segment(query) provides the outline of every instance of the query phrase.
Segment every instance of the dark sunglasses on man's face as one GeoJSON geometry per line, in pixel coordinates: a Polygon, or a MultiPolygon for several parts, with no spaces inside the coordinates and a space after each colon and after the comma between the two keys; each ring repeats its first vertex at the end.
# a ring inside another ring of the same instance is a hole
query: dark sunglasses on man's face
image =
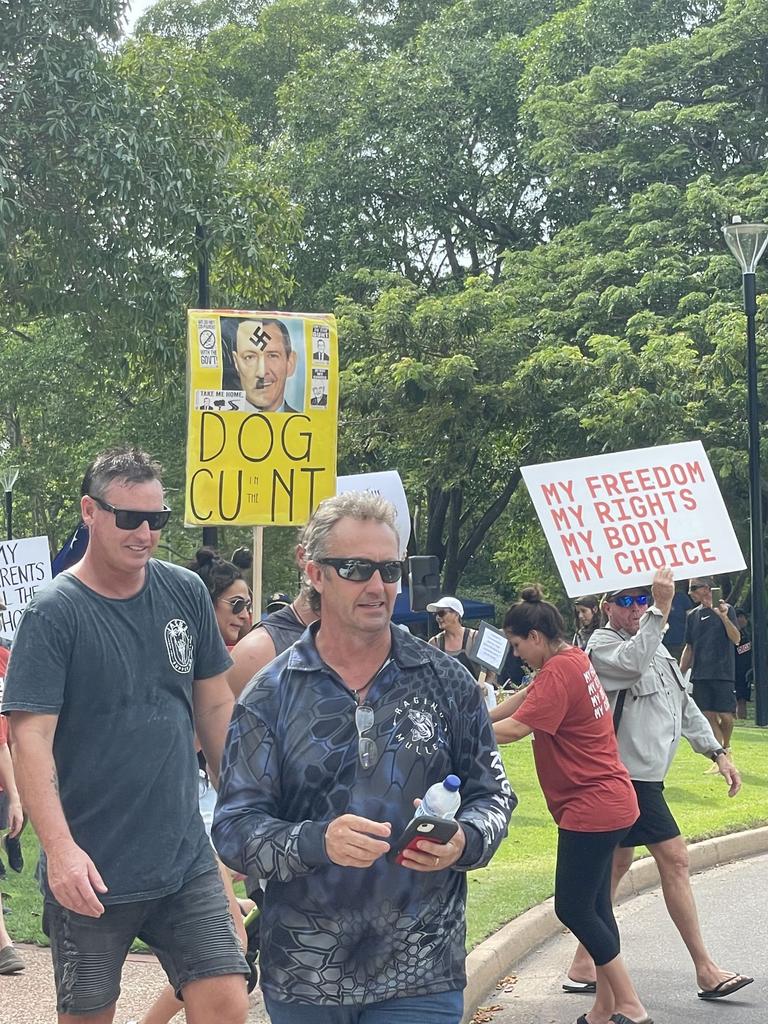
{"type": "Polygon", "coordinates": [[[330,557],[314,559],[317,564],[330,566],[334,568],[339,577],[345,580],[356,582],[369,581],[377,570],[379,572],[384,583],[394,583],[402,578],[403,563],[395,560],[379,562],[372,561],[367,559],[353,558],[330,557]]]}
{"type": "Polygon", "coordinates": [[[88,495],[104,511],[114,514],[117,528],[128,531],[137,530],[145,520],[151,531],[159,531],[167,525],[172,510],[165,505],[161,511],[146,511],[126,509],[120,509],[97,497],[88,495]]]}
{"type": "Polygon", "coordinates": [[[638,595],[620,595],[613,598],[612,602],[623,608],[629,608],[633,603],[640,607],[647,607],[650,603],[651,599],[649,595],[645,594],[638,595]]]}

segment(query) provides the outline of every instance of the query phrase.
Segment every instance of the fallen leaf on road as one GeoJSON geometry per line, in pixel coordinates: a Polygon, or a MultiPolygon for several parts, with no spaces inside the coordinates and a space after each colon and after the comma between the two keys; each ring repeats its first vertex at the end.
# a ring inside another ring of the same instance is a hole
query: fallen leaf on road
{"type": "Polygon", "coordinates": [[[502,1005],[494,1004],[494,1005],[478,1007],[472,1019],[471,1024],[492,1024],[493,1016],[499,1011],[503,1009],[502,1005]]]}
{"type": "Polygon", "coordinates": [[[509,993],[513,990],[517,980],[517,975],[509,975],[499,980],[496,985],[496,989],[505,993],[509,993]]]}

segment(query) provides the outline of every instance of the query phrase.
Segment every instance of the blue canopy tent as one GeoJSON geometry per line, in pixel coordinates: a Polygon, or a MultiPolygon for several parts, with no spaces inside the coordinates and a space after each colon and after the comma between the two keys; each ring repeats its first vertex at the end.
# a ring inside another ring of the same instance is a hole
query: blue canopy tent
{"type": "MultiPolygon", "coordinates": [[[[426,625],[431,617],[426,611],[411,611],[410,606],[410,597],[408,588],[403,586],[402,592],[396,596],[392,617],[394,623],[410,626],[417,624],[426,625]]],[[[492,604],[459,597],[464,607],[464,621],[484,619],[490,623],[494,622],[496,613],[495,608],[492,604]]]]}

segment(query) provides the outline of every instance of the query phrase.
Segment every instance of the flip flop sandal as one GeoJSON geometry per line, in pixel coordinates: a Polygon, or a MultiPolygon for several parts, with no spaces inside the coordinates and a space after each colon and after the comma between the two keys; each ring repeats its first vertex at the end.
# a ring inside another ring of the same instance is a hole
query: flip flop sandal
{"type": "Polygon", "coordinates": [[[726,997],[738,991],[753,982],[753,978],[738,974],[724,980],[712,989],[708,990],[701,990],[697,993],[699,998],[709,1000],[726,997]]]}
{"type": "Polygon", "coordinates": [[[562,990],[569,993],[581,993],[594,994],[596,991],[596,981],[576,981],[567,976],[562,985],[562,990]]]}

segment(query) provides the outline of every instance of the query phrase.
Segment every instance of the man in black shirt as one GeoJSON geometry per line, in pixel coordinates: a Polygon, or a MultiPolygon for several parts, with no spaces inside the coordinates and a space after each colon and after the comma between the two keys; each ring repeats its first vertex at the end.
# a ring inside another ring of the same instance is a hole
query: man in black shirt
{"type": "Polygon", "coordinates": [[[735,648],[740,642],[740,633],[733,608],[721,600],[715,605],[713,601],[712,582],[708,577],[690,579],[689,594],[700,605],[690,611],[686,620],[685,645],[681,659],[681,670],[685,673],[690,667],[693,686],[693,699],[708,720],[719,743],[730,755],[730,743],[736,708],[735,685],[735,648]]]}

